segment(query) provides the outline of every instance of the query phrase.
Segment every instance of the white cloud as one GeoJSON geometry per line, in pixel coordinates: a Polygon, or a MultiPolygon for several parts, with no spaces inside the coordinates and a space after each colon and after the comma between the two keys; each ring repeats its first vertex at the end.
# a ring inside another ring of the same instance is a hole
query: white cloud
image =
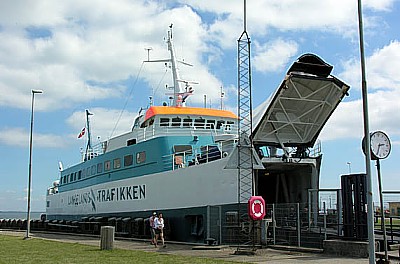
{"type": "MultiPolygon", "coordinates": [[[[374,52],[371,56],[366,58],[366,65],[367,85],[368,89],[387,89],[391,90],[395,89],[400,90],[400,76],[398,73],[398,69],[400,69],[400,43],[397,39],[382,48],[374,51],[374,52]]],[[[358,59],[353,58],[351,60],[344,62],[344,72],[340,76],[355,88],[360,89],[361,75],[360,63],[358,59]]]]}
{"type": "Polygon", "coordinates": [[[323,129],[319,138],[323,141],[339,139],[350,138],[362,138],[363,132],[362,105],[360,100],[356,101],[347,102],[344,98],[344,102],[340,103],[338,107],[326,124],[323,129]]]}
{"type": "Polygon", "coordinates": [[[365,0],[363,4],[368,8],[379,11],[389,11],[393,4],[396,0],[382,0],[378,1],[374,0],[365,0]]]}
{"type": "MultiPolygon", "coordinates": [[[[201,66],[202,53],[209,50],[202,39],[206,32],[202,27],[200,17],[190,8],[186,6],[163,11],[162,6],[152,2],[133,2],[127,1],[94,3],[90,1],[86,2],[76,1],[75,5],[64,4],[60,6],[48,5],[39,15],[38,7],[45,2],[38,1],[37,6],[30,8],[33,14],[21,19],[26,14],[18,9],[20,2],[5,5],[3,10],[13,11],[14,21],[18,20],[18,24],[2,23],[0,50],[0,92],[4,95],[0,99],[1,105],[23,108],[30,107],[30,89],[41,89],[45,91],[41,104],[37,106],[38,110],[51,110],[68,107],[75,103],[121,96],[126,91],[121,83],[137,73],[146,57],[145,47],[153,47],[152,58],[167,58],[167,49],[162,39],[166,34],[167,26],[172,22],[176,25],[174,35],[178,56],[184,56],[186,60],[201,66]],[[44,38],[28,38],[24,28],[34,26],[38,30],[44,28],[52,34],[44,38]],[[49,13],[48,20],[34,20],[35,14],[39,17],[45,16],[49,13]],[[51,17],[62,18],[57,20],[51,17]]],[[[152,85],[158,83],[163,72],[153,73],[163,67],[161,63],[159,67],[150,68],[139,77],[152,85]]],[[[217,79],[204,67],[197,71],[197,76],[205,81],[217,79]]],[[[26,6],[36,5],[32,2],[28,2],[26,6]]],[[[199,89],[208,90],[207,85],[199,89]]]]}
{"type": "Polygon", "coordinates": [[[296,42],[292,41],[285,41],[281,39],[277,39],[269,43],[266,43],[262,45],[255,41],[255,55],[252,60],[252,64],[255,70],[262,72],[272,72],[281,71],[287,64],[289,60],[296,54],[298,50],[298,46],[296,42]]]}
{"type": "MultiPolygon", "coordinates": [[[[21,147],[27,147],[29,144],[30,132],[22,128],[5,128],[0,131],[0,144],[5,145],[21,147]]],[[[67,144],[64,138],[61,136],[49,134],[43,134],[33,133],[33,145],[37,148],[57,148],[65,146],[67,144]]]]}
{"type": "MultiPolygon", "coordinates": [[[[325,31],[331,31],[348,35],[357,33],[357,2],[345,0],[327,0],[323,1],[313,0],[300,1],[294,0],[281,1],[281,0],[261,0],[247,2],[247,26],[252,36],[261,36],[266,35],[271,27],[280,30],[307,30],[311,29],[325,31]]],[[[243,28],[243,2],[226,0],[214,1],[208,0],[204,1],[186,0],[182,0],[181,3],[188,4],[201,11],[212,13],[215,15],[215,22],[209,27],[214,35],[219,35],[218,39],[221,41],[221,45],[226,46],[229,42],[231,47],[235,46],[230,40],[235,37],[238,37],[243,28]]],[[[389,11],[395,0],[386,0],[380,1],[368,0],[363,3],[363,8],[375,11],[389,11]]],[[[365,26],[373,26],[373,18],[369,17],[364,14],[365,26]]]]}
{"type": "MultiPolygon", "coordinates": [[[[133,113],[128,111],[123,111],[121,115],[121,110],[100,108],[94,108],[89,110],[91,114],[89,118],[92,137],[94,140],[98,137],[100,137],[101,141],[108,139],[110,136],[114,136],[130,131],[137,113],[133,113]]],[[[69,136],[78,140],[77,137],[82,128],[86,126],[85,113],[84,111],[77,111],[72,114],[66,121],[68,125],[72,127],[77,133],[69,136]]]]}
{"type": "MultiPolygon", "coordinates": [[[[366,58],[367,66],[367,86],[369,90],[368,99],[370,131],[381,130],[386,132],[390,135],[399,136],[400,132],[397,127],[400,122],[400,77],[396,72],[400,67],[400,43],[393,40],[390,44],[374,52],[370,57],[366,58]]],[[[321,135],[322,139],[329,140],[348,137],[362,137],[363,131],[362,100],[358,100],[349,102],[343,102],[328,122],[321,135]]],[[[350,93],[356,94],[360,92],[360,68],[359,64],[356,60],[352,59],[344,63],[345,72],[340,74],[341,78],[350,84],[354,90],[350,90],[350,93]]]]}
{"type": "MultiPolygon", "coordinates": [[[[226,0],[217,1],[177,1],[183,5],[154,1],[131,1],[125,0],[116,2],[98,1],[72,1],[60,3],[49,3],[43,0],[16,1],[0,3],[0,38],[0,93],[5,96],[0,97],[0,105],[9,106],[28,109],[30,105],[30,89],[41,89],[45,91],[37,110],[59,109],[89,101],[122,96],[126,91],[121,82],[137,74],[146,55],[144,48],[153,47],[152,58],[166,58],[166,47],[161,38],[165,35],[167,25],[174,22],[174,37],[178,54],[195,65],[195,75],[186,78],[199,80],[200,84],[196,89],[199,93],[192,98],[193,103],[201,103],[203,94],[207,94],[213,101],[219,100],[214,88],[220,86],[221,82],[208,68],[204,61],[205,55],[208,62],[219,58],[223,49],[234,49],[243,26],[243,3],[226,0]],[[44,38],[29,38],[25,28],[46,29],[51,34],[44,38]],[[213,21],[203,21],[197,12],[207,12],[214,16],[213,21]]],[[[353,2],[345,0],[271,1],[262,0],[248,3],[248,20],[249,32],[256,37],[268,35],[270,28],[276,28],[280,30],[301,30],[312,29],[325,31],[346,32],[354,26],[356,6],[353,2]]],[[[283,66],[264,62],[273,51],[280,52],[279,58],[285,59],[292,54],[296,44],[292,42],[286,42],[280,51],[275,47],[269,51],[264,47],[256,54],[254,63],[256,70],[270,71],[283,66]]],[[[147,67],[140,77],[154,87],[160,82],[162,75],[161,67],[147,67]]],[[[364,2],[367,9],[389,11],[394,0],[364,2]]],[[[164,94],[163,89],[158,89],[158,97],[164,94]]]]}
{"type": "MultiPolygon", "coordinates": [[[[194,86],[196,93],[189,101],[193,104],[201,104],[205,93],[214,105],[219,105],[219,89],[222,84],[206,63],[220,58],[223,49],[234,50],[239,36],[243,29],[242,21],[243,17],[242,2],[225,0],[217,1],[179,1],[166,3],[157,1],[72,1],[52,4],[42,0],[12,1],[3,1],[0,5],[0,95],[0,106],[30,109],[31,89],[43,89],[44,94],[37,98],[36,110],[47,111],[70,107],[98,100],[120,98],[127,94],[124,80],[134,79],[141,68],[141,62],[148,56],[143,48],[152,47],[151,58],[156,59],[168,57],[166,46],[162,40],[170,23],[174,23],[174,38],[177,56],[195,65],[193,69],[181,67],[182,78],[200,82],[194,86]],[[52,33],[44,38],[28,38],[26,27],[43,28],[52,33]],[[211,21],[202,21],[200,14],[207,11],[207,16],[212,17],[211,21]],[[183,3],[179,7],[176,2],[183,3]]],[[[279,39],[265,43],[257,37],[267,37],[271,29],[299,31],[304,30],[343,33],[356,28],[356,2],[344,0],[270,1],[263,0],[248,2],[247,13],[249,31],[255,38],[252,64],[257,72],[280,71],[297,52],[299,47],[295,40],[279,39]]],[[[399,67],[399,41],[394,41],[367,59],[370,89],[398,89],[400,81],[396,71],[399,67]]],[[[163,80],[164,65],[145,64],[138,79],[149,84],[156,92],[156,98],[165,98],[164,83],[171,84],[169,73],[163,80]]],[[[27,132],[17,128],[1,130],[1,140],[21,146],[27,138],[27,132]],[[20,140],[10,139],[12,134],[19,136],[20,140]]],[[[358,82],[359,68],[354,61],[348,61],[344,73],[340,76],[355,88],[358,82]]],[[[394,0],[370,1],[364,1],[364,7],[369,10],[390,11],[394,0]]],[[[103,138],[107,138],[114,127],[112,122],[94,122],[97,117],[93,117],[93,131],[97,130],[103,138]]],[[[98,108],[97,116],[114,121],[120,110],[98,108]]],[[[117,129],[118,133],[128,130],[134,120],[132,116],[123,120],[125,125],[117,129]]],[[[150,92],[134,86],[132,95],[136,100],[136,95],[150,92]]],[[[70,125],[76,126],[71,120],[83,120],[82,116],[75,116],[76,112],[68,121],[70,125]]],[[[349,105],[350,111],[355,111],[355,105],[349,105]]],[[[78,125],[75,129],[78,133],[83,126],[78,125]]],[[[52,140],[43,140],[43,147],[52,140]]],[[[231,90],[226,90],[228,98],[231,90]]],[[[395,92],[391,98],[397,98],[395,92]]],[[[53,135],[42,135],[47,138],[53,135]]]]}

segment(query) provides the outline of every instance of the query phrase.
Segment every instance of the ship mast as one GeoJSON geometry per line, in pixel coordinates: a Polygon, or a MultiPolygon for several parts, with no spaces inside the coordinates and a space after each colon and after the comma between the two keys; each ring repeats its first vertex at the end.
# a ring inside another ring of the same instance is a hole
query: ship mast
{"type": "Polygon", "coordinates": [[[174,91],[172,105],[175,106],[181,106],[182,102],[182,95],[184,92],[181,86],[179,70],[177,66],[177,62],[174,49],[172,37],[172,23],[169,27],[170,29],[168,32],[167,45],[168,43],[168,49],[170,53],[170,60],[173,78],[174,86],[174,91]]]}
{"type": "Polygon", "coordinates": [[[173,43],[172,24],[169,26],[168,35],[166,41],[168,46],[168,50],[170,54],[170,59],[154,60],[149,60],[149,55],[147,62],[159,62],[170,63],[170,67],[172,72],[173,82],[173,94],[166,94],[171,95],[172,101],[170,106],[180,107],[185,106],[185,102],[188,97],[193,94],[194,90],[189,84],[197,84],[197,82],[188,81],[180,79],[179,69],[177,65],[180,63],[189,66],[194,66],[190,64],[180,60],[176,59],[174,47],[173,43]],[[182,87],[182,83],[184,83],[186,87],[182,87]]]}

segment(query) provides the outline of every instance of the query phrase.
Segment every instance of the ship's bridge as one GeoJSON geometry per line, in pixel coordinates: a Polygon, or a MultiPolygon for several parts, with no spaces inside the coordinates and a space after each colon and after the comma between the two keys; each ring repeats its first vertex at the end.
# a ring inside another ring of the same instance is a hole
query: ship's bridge
{"type": "Polygon", "coordinates": [[[153,106],[152,106],[143,115],[139,115],[136,119],[132,131],[113,138],[107,142],[106,151],[111,151],[126,146],[148,140],[152,138],[163,136],[209,136],[213,138],[216,143],[223,141],[235,140],[237,138],[238,118],[235,114],[229,111],[214,109],[190,107],[153,106]]]}

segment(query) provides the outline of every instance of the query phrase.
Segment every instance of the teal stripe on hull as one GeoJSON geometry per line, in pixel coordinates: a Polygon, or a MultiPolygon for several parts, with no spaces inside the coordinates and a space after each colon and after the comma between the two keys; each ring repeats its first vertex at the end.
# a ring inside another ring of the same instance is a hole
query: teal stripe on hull
{"type": "Polygon", "coordinates": [[[192,136],[176,136],[160,137],[129,146],[118,149],[66,169],[62,172],[61,177],[66,176],[69,180],[71,173],[77,173],[84,170],[89,172],[94,165],[96,171],[99,164],[102,168],[100,173],[87,177],[82,177],[71,182],[65,183],[61,179],[59,188],[59,192],[74,190],[99,184],[109,182],[146,175],[172,170],[173,163],[172,159],[173,149],[173,145],[190,145],[195,149],[208,145],[213,144],[213,139],[211,135],[199,137],[194,141],[192,136]],[[146,161],[139,164],[136,161],[136,153],[146,151],[146,161]],[[124,157],[128,155],[133,155],[134,163],[129,166],[124,166],[124,157]],[[113,169],[113,161],[117,158],[121,158],[121,168],[113,169]],[[105,172],[104,164],[107,160],[111,162],[111,169],[105,172]]]}

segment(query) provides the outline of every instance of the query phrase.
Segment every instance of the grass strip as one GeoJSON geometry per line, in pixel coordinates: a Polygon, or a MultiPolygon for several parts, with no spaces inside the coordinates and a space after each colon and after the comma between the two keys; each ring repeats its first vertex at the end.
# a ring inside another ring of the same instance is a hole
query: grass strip
{"type": "Polygon", "coordinates": [[[164,254],[134,250],[112,249],[114,250],[101,250],[97,247],[75,243],[66,243],[54,241],[38,239],[33,238],[28,240],[24,240],[20,237],[9,236],[5,235],[0,235],[0,264],[19,263],[78,263],[82,264],[91,263],[147,263],[172,263],[176,264],[183,263],[237,263],[222,260],[164,254]]]}

